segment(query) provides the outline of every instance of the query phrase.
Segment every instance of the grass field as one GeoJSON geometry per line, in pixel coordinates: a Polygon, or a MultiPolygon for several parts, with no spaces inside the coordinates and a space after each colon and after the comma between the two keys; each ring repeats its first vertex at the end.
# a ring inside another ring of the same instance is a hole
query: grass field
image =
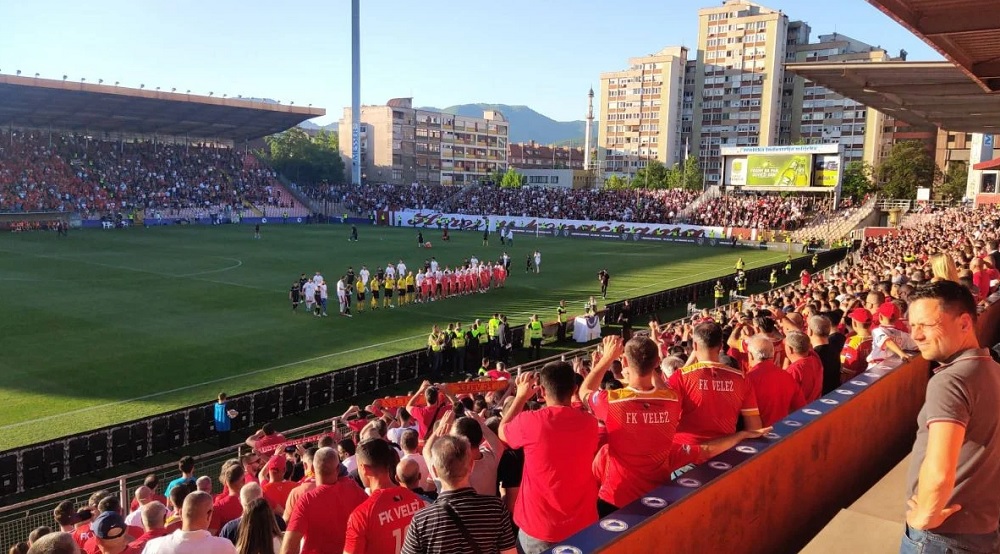
{"type": "Polygon", "coordinates": [[[431,324],[472,320],[502,310],[516,323],[524,323],[531,312],[552,320],[558,300],[566,299],[571,313],[581,313],[584,301],[599,290],[595,274],[604,266],[612,273],[609,300],[639,295],[731,272],[737,255],[742,255],[750,268],[784,259],[782,253],[688,246],[540,237],[519,237],[508,251],[514,260],[507,288],[489,293],[360,314],[351,319],[337,317],[333,284],[348,265],[370,268],[403,259],[413,269],[429,255],[450,266],[474,254],[481,259],[497,259],[503,248],[496,242],[485,248],[478,233],[454,233],[450,244],[436,241],[432,251],[417,250],[414,231],[361,227],[361,241],[348,243],[344,226],[267,226],[261,241],[252,240],[250,227],[188,227],[75,232],[63,240],[51,234],[7,234],[0,238],[0,443],[2,450],[213,399],[221,389],[233,394],[424,346],[431,324]],[[331,317],[319,319],[290,311],[287,290],[302,271],[311,276],[317,270],[324,274],[331,286],[331,317]],[[537,248],[543,253],[542,274],[524,274],[525,255],[537,248]]]}

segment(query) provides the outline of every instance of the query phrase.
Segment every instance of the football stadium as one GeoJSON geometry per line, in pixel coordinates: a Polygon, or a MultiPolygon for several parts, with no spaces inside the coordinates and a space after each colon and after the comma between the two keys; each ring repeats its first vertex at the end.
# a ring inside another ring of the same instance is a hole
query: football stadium
{"type": "Polygon", "coordinates": [[[920,0],[868,1],[947,60],[911,63],[837,33],[810,42],[806,23],[746,0],[698,10],[710,59],[726,58],[726,33],[780,47],[778,62],[712,66],[681,47],[630,60],[629,70],[601,74],[600,112],[609,124],[592,137],[594,90],[579,165],[571,147],[513,142],[515,118],[489,107],[481,118],[414,106],[412,98],[345,108],[338,137],[308,124],[328,110],[258,99],[52,79],[0,70],[0,546],[16,553],[156,554],[180,552],[271,554],[466,552],[1000,552],[1000,502],[993,493],[1000,470],[1000,199],[994,155],[1000,46],[970,39],[998,29],[972,0],[940,6],[920,0]],[[783,112],[766,108],[776,90],[803,125],[785,137],[783,112]],[[634,119],[671,122],[661,148],[675,150],[661,163],[654,125],[631,124],[634,119]],[[660,93],[678,111],[660,115],[660,93]],[[307,155],[288,155],[297,139],[307,155]],[[628,88],[651,80],[661,89],[628,88]],[[706,530],[721,518],[726,533],[706,530]],[[926,179],[913,156],[927,159],[926,179]]]}

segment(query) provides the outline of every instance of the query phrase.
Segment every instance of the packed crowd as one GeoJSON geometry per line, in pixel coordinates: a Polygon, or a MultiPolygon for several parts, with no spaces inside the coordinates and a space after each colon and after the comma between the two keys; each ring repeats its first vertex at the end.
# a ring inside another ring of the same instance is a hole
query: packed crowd
{"type": "MultiPolygon", "coordinates": [[[[512,373],[499,361],[486,356],[479,373],[497,386],[485,393],[455,394],[448,385],[426,382],[402,401],[379,400],[334,419],[334,432],[294,447],[268,424],[246,440],[252,452],[224,464],[219,477],[222,492],[212,497],[212,479],[198,476],[191,458],[179,461],[180,474],[160,493],[155,475],[135,491],[136,503],[126,509],[114,494],[97,493],[84,508],[65,501],[53,513],[59,529],[37,528],[28,539],[37,544],[65,542],[69,552],[165,554],[187,552],[258,554],[389,552],[541,552],[746,438],[763,436],[774,423],[862,372],[889,372],[918,355],[942,362],[948,341],[970,340],[966,317],[940,311],[931,323],[926,301],[911,313],[910,304],[933,299],[973,308],[996,300],[1000,281],[1000,209],[942,211],[932,222],[867,241],[859,251],[822,274],[804,271],[795,285],[750,296],[740,303],[662,326],[653,320],[647,332],[631,337],[607,336],[592,356],[547,364],[536,372],[512,373]]],[[[221,396],[215,414],[229,413],[221,396]]],[[[57,552],[22,548],[16,552],[57,552]]]]}
{"type": "Polygon", "coordinates": [[[766,229],[790,231],[799,228],[821,207],[817,201],[805,196],[797,196],[785,198],[777,195],[747,194],[715,196],[697,207],[691,218],[691,223],[698,225],[713,226],[731,226],[758,229],[766,229]]]}
{"type": "Polygon", "coordinates": [[[410,185],[368,184],[361,188],[350,185],[321,185],[301,188],[302,192],[314,200],[338,204],[342,204],[348,211],[363,215],[367,215],[377,211],[393,211],[405,209],[415,209],[440,211],[444,209],[445,202],[457,193],[459,189],[450,187],[421,185],[414,183],[410,185]]]}
{"type": "Polygon", "coordinates": [[[168,217],[186,209],[195,209],[210,213],[229,213],[242,210],[250,203],[257,208],[291,208],[296,205],[292,198],[284,197],[275,173],[261,164],[253,157],[229,148],[146,142],[121,142],[97,140],[82,136],[14,131],[0,134],[0,212],[50,211],[79,212],[86,217],[143,211],[152,216],[158,214],[168,217]]]}

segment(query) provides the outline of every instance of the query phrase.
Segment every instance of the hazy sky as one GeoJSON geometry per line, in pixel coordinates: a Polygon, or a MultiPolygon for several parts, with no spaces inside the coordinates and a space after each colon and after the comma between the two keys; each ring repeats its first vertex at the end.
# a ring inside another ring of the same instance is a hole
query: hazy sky
{"type": "MultiPolygon", "coordinates": [[[[125,86],[186,90],[193,92],[253,96],[324,107],[329,114],[318,123],[334,122],[350,102],[350,0],[233,1],[229,0],[92,0],[0,0],[0,71],[60,79],[119,81],[125,86]]],[[[584,118],[587,88],[598,85],[599,73],[625,68],[628,57],[651,53],[669,45],[696,45],[698,8],[722,3],[693,0],[506,0],[502,2],[475,0],[362,0],[362,102],[378,105],[393,97],[413,96],[416,105],[441,107],[474,102],[525,104],[559,121],[584,118]]],[[[905,48],[913,60],[940,60],[939,54],[863,0],[771,0],[760,2],[811,24],[813,37],[835,31],[888,49],[892,55],[905,48]]]]}

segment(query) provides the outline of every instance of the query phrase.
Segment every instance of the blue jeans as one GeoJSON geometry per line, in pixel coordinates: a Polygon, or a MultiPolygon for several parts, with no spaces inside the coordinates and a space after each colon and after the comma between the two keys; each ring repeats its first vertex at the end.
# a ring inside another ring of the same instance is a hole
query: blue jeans
{"type": "Polygon", "coordinates": [[[518,530],[518,537],[521,549],[519,550],[525,554],[540,554],[548,550],[557,543],[551,543],[537,539],[526,534],[523,530],[518,530]]]}
{"type": "Polygon", "coordinates": [[[924,531],[911,528],[907,524],[901,541],[900,554],[992,554],[1000,551],[1000,532],[996,531],[988,534],[937,534],[930,531],[924,531]]]}

